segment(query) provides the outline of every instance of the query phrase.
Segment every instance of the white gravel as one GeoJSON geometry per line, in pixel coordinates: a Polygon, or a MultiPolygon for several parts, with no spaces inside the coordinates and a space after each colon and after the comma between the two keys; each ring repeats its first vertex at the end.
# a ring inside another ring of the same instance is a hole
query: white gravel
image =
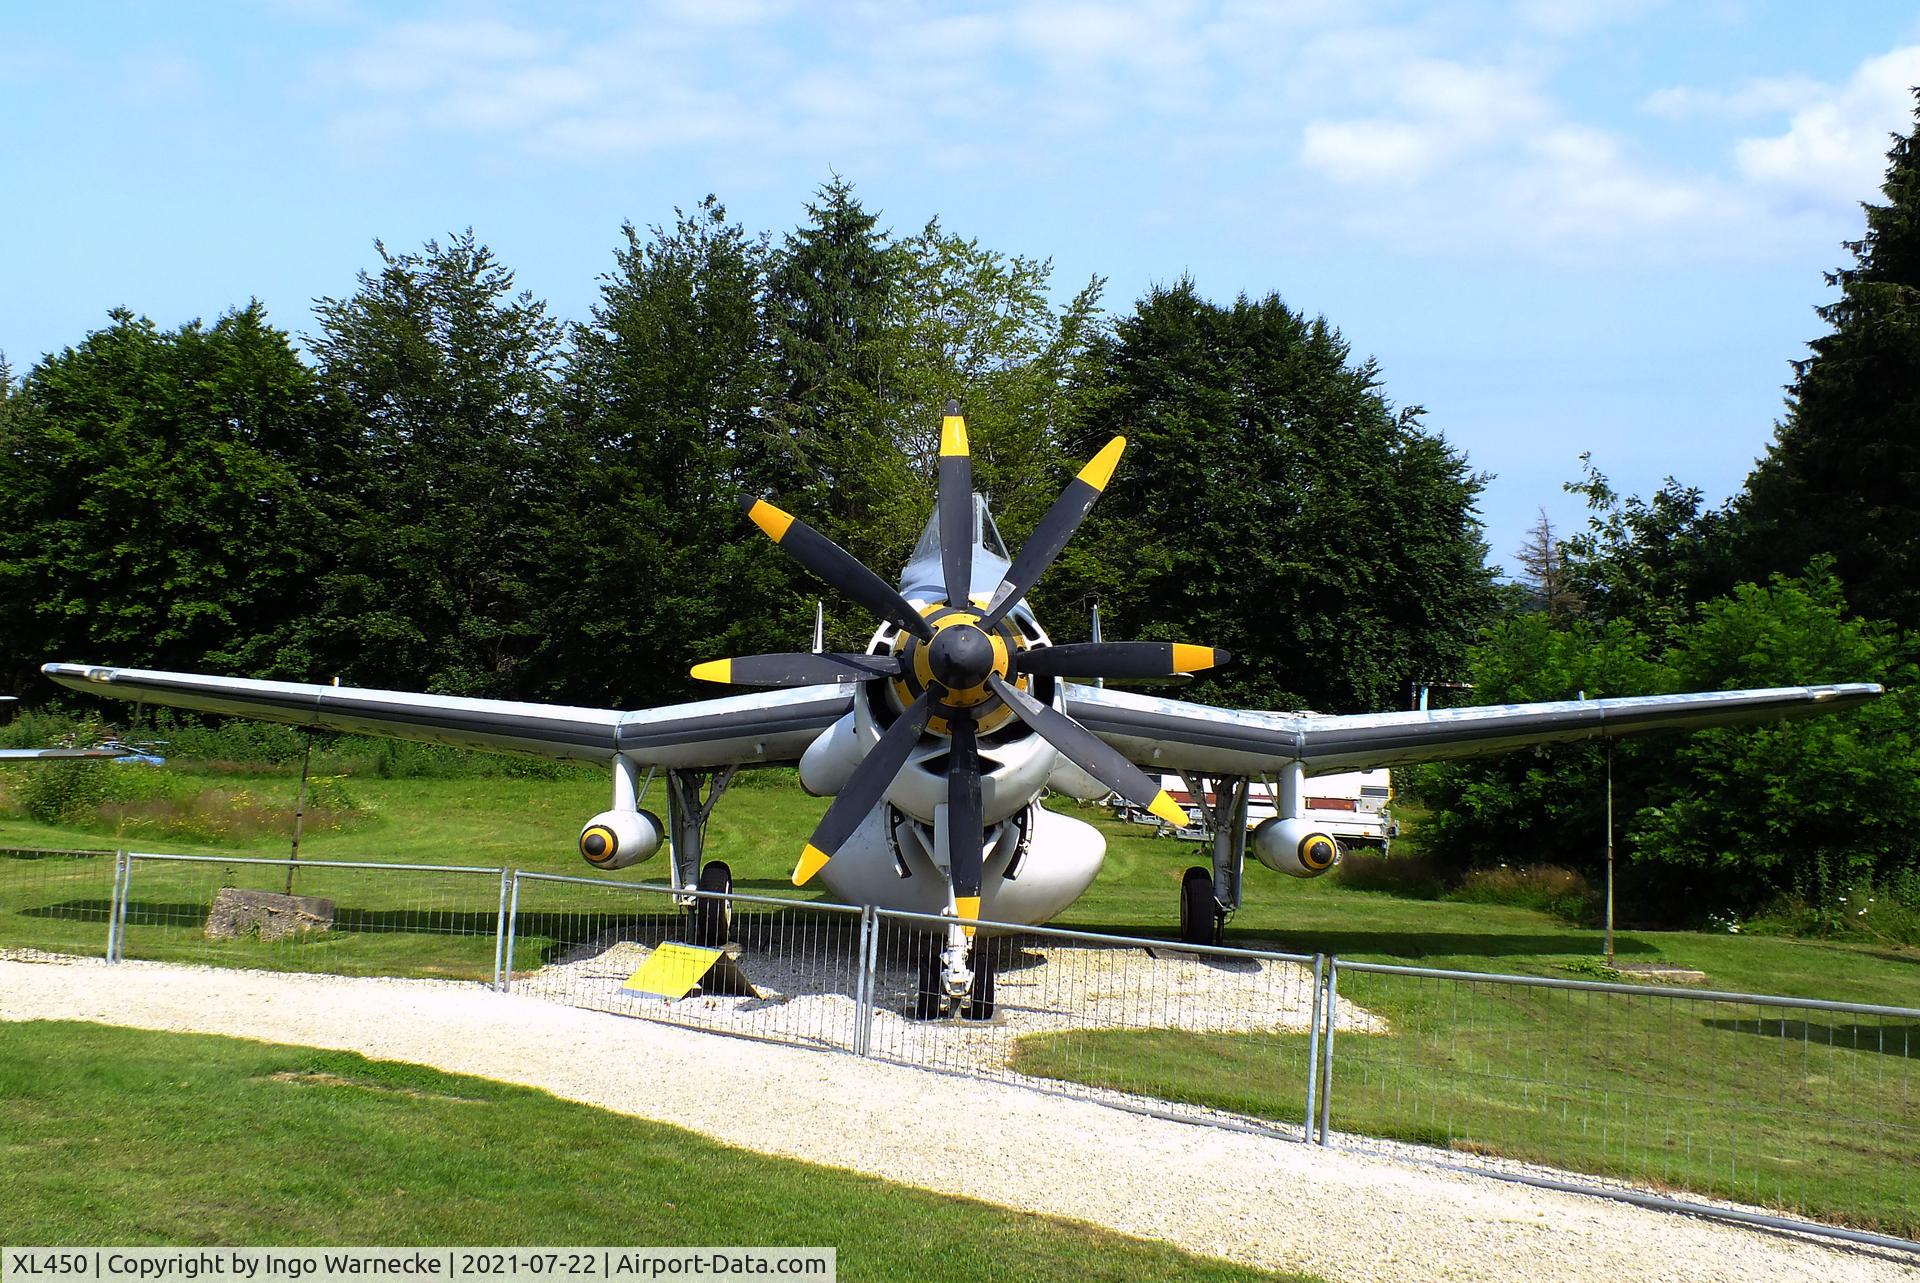
{"type": "Polygon", "coordinates": [[[78,960],[55,963],[0,960],[0,1020],[77,1019],[148,1029],[194,1031],[332,1048],[538,1087],[563,1098],[680,1126],[741,1148],[849,1169],[945,1193],[1081,1220],[1262,1268],[1308,1270],[1332,1280],[1914,1280],[1920,1273],[1898,1259],[1473,1176],[1430,1170],[1253,1135],[1141,1116],[1000,1083],[961,1078],[847,1056],[715,1035],[446,982],[358,979],[78,960]]]}

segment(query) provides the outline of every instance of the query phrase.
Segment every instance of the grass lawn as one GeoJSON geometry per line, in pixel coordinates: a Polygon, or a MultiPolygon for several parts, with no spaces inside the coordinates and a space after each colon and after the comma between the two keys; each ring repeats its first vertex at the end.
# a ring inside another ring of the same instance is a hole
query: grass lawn
{"type": "Polygon", "coordinates": [[[0,1237],[13,1244],[475,1245],[836,1246],[841,1279],[1246,1280],[1276,1277],[1078,1224],[896,1186],[874,1178],[730,1149],[679,1129],[564,1102],[537,1091],[352,1055],[196,1035],[164,1034],[62,1022],[0,1025],[0,1237]]]}
{"type": "MultiPolygon", "coordinates": [[[[1920,1026],[1865,1018],[1758,1020],[1754,1010],[1347,973],[1341,992],[1391,1022],[1391,1037],[1339,1036],[1332,1117],[1335,1128],[1510,1155],[1725,1195],[1907,1234],[1920,1233],[1911,1154],[1920,1151],[1920,1026]]],[[[208,943],[200,927],[218,885],[284,886],[280,869],[140,864],[129,925],[129,956],[244,961],[247,965],[482,978],[490,975],[499,885],[494,878],[301,871],[297,890],[338,900],[342,929],[308,941],[208,943]]],[[[1601,935],[1533,909],[1350,890],[1333,877],[1299,882],[1250,864],[1246,905],[1229,927],[1228,943],[1378,962],[1564,977],[1598,957],[1601,935]]],[[[585,773],[555,780],[351,778],[347,785],[364,810],[349,830],[309,834],[305,857],[494,865],[565,874],[587,873],[572,847],[580,823],[606,804],[606,782],[585,773]]],[[[1296,1036],[1105,1031],[1032,1038],[1020,1047],[1021,1069],[1265,1116],[1297,1120],[1304,1100],[1304,1049],[1296,1036]]],[[[1630,929],[1616,937],[1621,960],[1660,961],[1705,971],[1713,988],[1920,1007],[1920,949],[1865,943],[1630,929]]],[[[0,858],[0,942],[99,952],[112,860],[0,858]]],[[[1080,808],[1108,834],[1109,856],[1099,882],[1059,923],[1121,934],[1171,935],[1181,872],[1203,853],[1080,808]]],[[[824,805],[770,772],[731,791],[714,813],[708,853],[733,865],[738,890],[788,894],[791,862],[824,805]]],[[[515,968],[537,967],[555,946],[666,908],[656,897],[542,884],[522,900],[515,968]]],[[[113,846],[113,835],[0,820],[0,844],[113,846]]],[[[125,840],[129,846],[284,856],[285,836],[256,833],[217,847],[125,840]]],[[[289,800],[297,779],[288,772],[247,778],[254,796],[289,800]]],[[[664,879],[663,859],[619,875],[632,881],[664,879]]]]}

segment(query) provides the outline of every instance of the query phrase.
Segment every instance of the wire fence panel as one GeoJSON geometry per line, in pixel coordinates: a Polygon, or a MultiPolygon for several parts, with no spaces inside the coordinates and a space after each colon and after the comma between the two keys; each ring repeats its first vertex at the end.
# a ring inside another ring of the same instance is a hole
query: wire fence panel
{"type": "Polygon", "coordinates": [[[1342,1002],[1328,1104],[1344,1145],[1354,1133],[1444,1148],[1454,1162],[1511,1169],[1513,1163],[1534,1163],[1643,1189],[1717,1197],[1797,1216],[1842,1222],[1909,1238],[1920,1236],[1920,1200],[1912,1160],[1920,1148],[1920,1011],[1677,990],[1488,977],[1340,963],[1335,983],[1342,1002]],[[1355,1005],[1383,1021],[1381,1036],[1356,1038],[1345,1014],[1355,1005]]]}
{"type": "Polygon", "coordinates": [[[1297,1134],[1306,1109],[1315,997],[1312,957],[1174,945],[1045,928],[983,929],[974,951],[991,972],[991,1000],[983,1003],[978,975],[972,993],[955,1003],[944,996],[937,956],[946,936],[943,919],[882,911],[877,914],[870,1054],[902,1063],[1036,1085],[1150,1112],[1197,1116],[1297,1134]]]}
{"type": "Polygon", "coordinates": [[[522,873],[515,876],[510,925],[510,990],[587,1008],[762,1039],[855,1051],[861,1024],[857,1005],[864,915],[856,908],[753,896],[700,893],[681,897],[665,886],[522,873]],[[636,974],[667,943],[722,949],[720,965],[699,975],[686,995],[671,999],[639,988],[656,977],[636,974]]]}
{"type": "Polygon", "coordinates": [[[493,976],[503,870],[487,868],[130,853],[123,887],[119,957],[287,971],[491,981],[493,976]]]}
{"type": "Polygon", "coordinates": [[[0,954],[27,951],[100,957],[105,953],[117,878],[118,854],[112,851],[0,848],[0,954]]]}

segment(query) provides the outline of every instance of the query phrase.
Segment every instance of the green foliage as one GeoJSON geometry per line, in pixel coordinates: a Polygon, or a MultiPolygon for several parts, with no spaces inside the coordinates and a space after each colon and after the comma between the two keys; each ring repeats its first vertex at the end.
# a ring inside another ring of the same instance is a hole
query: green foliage
{"type": "Polygon", "coordinates": [[[1404,700],[1410,679],[1456,673],[1492,601],[1473,504],[1482,483],[1444,441],[1421,426],[1417,409],[1394,411],[1379,394],[1380,373],[1370,361],[1350,365],[1347,345],[1325,319],[1306,320],[1275,296],[1215,306],[1184,281],[1152,292],[1101,347],[1087,426],[1128,436],[1129,453],[1049,586],[1051,602],[1099,600],[1111,635],[1200,641],[1229,648],[1236,662],[1207,683],[1203,698],[1271,707],[1304,704],[1332,712],[1392,707],[1404,700]]]}
{"type": "Polygon", "coordinates": [[[44,824],[57,824],[74,821],[91,815],[107,798],[112,779],[110,763],[77,761],[68,763],[33,763],[9,770],[14,780],[9,794],[26,817],[44,824]]]}
{"type": "Polygon", "coordinates": [[[112,312],[109,325],[36,366],[0,416],[0,494],[5,494],[9,519],[0,525],[0,654],[5,656],[4,680],[18,690],[39,682],[29,665],[49,655],[159,667],[205,666],[274,677],[305,670],[297,622],[310,606],[315,514],[308,478],[309,440],[324,431],[326,415],[311,374],[284,333],[269,326],[255,302],[206,328],[196,321],[166,332],[122,309],[112,312]]]}
{"type": "Polygon", "coordinates": [[[356,434],[329,479],[329,519],[338,527],[339,552],[322,577],[327,601],[314,630],[325,639],[324,669],[363,684],[412,687],[458,694],[509,696],[525,692],[528,666],[548,634],[540,585],[549,563],[542,553],[568,493],[575,462],[557,406],[561,328],[528,293],[514,293],[512,275],[469,230],[444,244],[429,240],[421,253],[394,255],[376,241],[381,270],[360,275],[352,297],[321,299],[315,310],[322,329],[312,342],[327,400],[352,422],[356,434]]]}
{"type": "Polygon", "coordinates": [[[1465,876],[1451,898],[1466,902],[1516,905],[1536,909],[1572,923],[1590,925],[1597,921],[1602,904],[1600,897],[1581,874],[1573,870],[1551,865],[1500,866],[1474,870],[1465,876]]]}
{"type": "Polygon", "coordinates": [[[1880,680],[1890,687],[1887,697],[1849,714],[1695,733],[1673,742],[1670,770],[1652,779],[1629,831],[1636,860],[1653,860],[1694,875],[1683,882],[1699,886],[1714,904],[1748,911],[1785,892],[1822,906],[1854,887],[1893,881],[1918,867],[1912,836],[1920,822],[1920,746],[1914,736],[1920,689],[1887,628],[1845,618],[1841,586],[1831,575],[1800,582],[1778,580],[1767,590],[1749,584],[1702,608],[1700,623],[1677,637],[1668,665],[1679,685],[1694,689],[1850,680],[1880,680]]]}
{"type": "Polygon", "coordinates": [[[1797,365],[1786,417],[1735,507],[1735,539],[1742,577],[1757,579],[1774,570],[1797,574],[1813,557],[1830,556],[1857,612],[1920,630],[1920,510],[1913,479],[1920,470],[1920,353],[1920,131],[1920,126],[1891,146],[1883,203],[1865,206],[1867,232],[1848,246],[1855,265],[1829,274],[1841,297],[1818,310],[1832,330],[1811,342],[1812,356],[1797,365]]]}
{"type": "MultiPolygon", "coordinates": [[[[1686,690],[1729,689],[1866,680],[1888,684],[1885,698],[1844,714],[1623,741],[1615,749],[1615,813],[1619,844],[1631,867],[1622,875],[1621,895],[1628,912],[1695,922],[1714,910],[1748,913],[1784,895],[1821,907],[1857,886],[1891,886],[1920,873],[1911,835],[1920,824],[1920,749],[1911,730],[1920,711],[1920,687],[1889,629],[1848,617],[1839,583],[1829,575],[1741,588],[1698,609],[1697,620],[1669,630],[1662,660],[1652,660],[1653,642],[1621,620],[1554,631],[1539,614],[1503,620],[1474,654],[1475,698],[1490,703],[1686,690]]],[[[1596,878],[1604,869],[1604,750],[1584,742],[1423,768],[1405,781],[1435,809],[1418,834],[1422,847],[1454,871],[1497,863],[1522,839],[1533,854],[1596,878]]]]}
{"type": "Polygon", "coordinates": [[[1587,454],[1582,456],[1582,478],[1564,488],[1585,498],[1589,509],[1587,529],[1568,538],[1563,545],[1568,590],[1590,617],[1627,622],[1659,646],[1672,631],[1693,619],[1697,605],[1733,583],[1726,540],[1727,511],[1705,508],[1701,491],[1668,478],[1650,500],[1617,494],[1587,454]]]}

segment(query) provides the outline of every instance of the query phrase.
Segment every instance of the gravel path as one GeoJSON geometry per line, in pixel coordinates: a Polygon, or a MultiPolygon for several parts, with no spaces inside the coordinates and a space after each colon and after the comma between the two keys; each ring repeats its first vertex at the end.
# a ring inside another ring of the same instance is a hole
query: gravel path
{"type": "Polygon", "coordinates": [[[849,1169],[928,1189],[1085,1221],[1256,1266],[1309,1270],[1332,1280],[1902,1280],[1913,1283],[1920,1271],[1886,1257],[1466,1175],[1433,1171],[1264,1137],[1176,1123],[1007,1086],[804,1049],[726,1038],[457,984],[274,974],[137,963],[0,961],[0,1020],[79,1019],[146,1029],[196,1031],[347,1050],[538,1087],[564,1098],[680,1126],[741,1148],[849,1169]]]}

